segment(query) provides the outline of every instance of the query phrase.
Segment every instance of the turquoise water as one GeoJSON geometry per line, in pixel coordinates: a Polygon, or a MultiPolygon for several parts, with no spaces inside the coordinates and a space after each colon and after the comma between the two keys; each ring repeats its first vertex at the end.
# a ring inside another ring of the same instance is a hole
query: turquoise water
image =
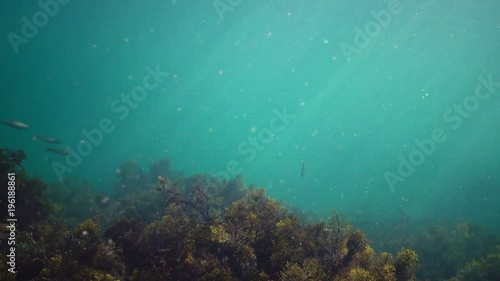
{"type": "Polygon", "coordinates": [[[447,220],[467,219],[498,226],[500,168],[500,84],[500,25],[497,1],[371,1],[233,1],[233,6],[210,1],[60,1],[44,20],[41,6],[33,1],[9,1],[9,9],[2,9],[1,23],[2,96],[0,119],[20,121],[29,125],[30,129],[18,130],[5,126],[0,127],[0,146],[24,150],[29,157],[25,164],[29,172],[51,182],[67,177],[81,177],[106,190],[116,177],[116,169],[130,158],[143,166],[162,158],[171,158],[174,168],[187,174],[204,173],[225,177],[243,174],[246,183],[266,188],[269,195],[293,206],[324,216],[334,208],[348,214],[352,221],[383,221],[403,214],[417,218],[434,217],[447,220]],[[51,136],[63,140],[64,144],[54,145],[32,140],[33,135],[51,136]],[[75,152],[80,160],[46,151],[47,146],[75,152]],[[39,22],[36,32],[27,25],[39,22]]]}

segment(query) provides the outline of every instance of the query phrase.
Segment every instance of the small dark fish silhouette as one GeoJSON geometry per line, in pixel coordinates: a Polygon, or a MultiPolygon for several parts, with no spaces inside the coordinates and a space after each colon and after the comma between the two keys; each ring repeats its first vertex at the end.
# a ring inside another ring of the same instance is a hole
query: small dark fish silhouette
{"type": "Polygon", "coordinates": [[[66,149],[50,148],[46,148],[46,152],[47,151],[57,154],[62,155],[68,155],[69,153],[66,149]]]}
{"type": "Polygon", "coordinates": [[[2,124],[9,126],[13,128],[20,129],[26,129],[30,127],[26,124],[19,121],[1,121],[2,124]]]}
{"type": "Polygon", "coordinates": [[[305,175],[305,162],[306,161],[302,160],[301,167],[301,176],[304,177],[305,175]]]}
{"type": "Polygon", "coordinates": [[[37,140],[52,144],[57,144],[62,143],[62,141],[58,139],[52,137],[40,136],[33,136],[32,140],[37,140]]]}

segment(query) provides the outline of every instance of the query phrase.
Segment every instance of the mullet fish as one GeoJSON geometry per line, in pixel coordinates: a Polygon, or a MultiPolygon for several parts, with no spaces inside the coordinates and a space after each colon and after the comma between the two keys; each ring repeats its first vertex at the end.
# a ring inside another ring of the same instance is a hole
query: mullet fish
{"type": "Polygon", "coordinates": [[[52,144],[57,144],[62,143],[62,141],[58,139],[52,137],[42,136],[33,136],[32,140],[37,140],[52,144]]]}
{"type": "Polygon", "coordinates": [[[13,128],[20,129],[28,129],[29,127],[28,125],[19,121],[1,121],[2,124],[9,126],[13,128]]]}
{"type": "Polygon", "coordinates": [[[57,154],[62,155],[68,155],[69,153],[66,149],[50,148],[46,148],[46,152],[47,151],[57,154]]]}

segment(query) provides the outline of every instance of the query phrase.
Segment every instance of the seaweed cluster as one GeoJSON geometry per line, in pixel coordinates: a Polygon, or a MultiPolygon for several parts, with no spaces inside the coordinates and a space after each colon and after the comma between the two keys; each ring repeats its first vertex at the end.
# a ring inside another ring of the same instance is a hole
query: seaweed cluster
{"type": "MultiPolygon", "coordinates": [[[[397,249],[403,247],[408,247],[414,249],[419,255],[422,265],[417,275],[421,280],[447,280],[456,276],[458,271],[470,270],[472,267],[477,269],[479,264],[491,263],[491,257],[499,254],[500,237],[494,231],[487,229],[482,225],[465,222],[461,222],[457,224],[450,222],[437,224],[426,221],[419,222],[414,221],[410,224],[406,223],[402,224],[398,223],[394,225],[385,225],[384,228],[390,230],[385,232],[383,236],[372,233],[371,237],[375,239],[376,248],[384,250],[397,249]]],[[[485,278],[473,279],[452,279],[455,280],[500,280],[500,270],[496,270],[497,277],[492,279],[485,278]]]]}
{"type": "Polygon", "coordinates": [[[461,269],[459,271],[456,276],[450,279],[450,281],[463,281],[486,280],[500,280],[500,246],[497,246],[494,253],[490,254],[484,258],[483,258],[469,262],[461,269]]]}
{"type": "MultiPolygon", "coordinates": [[[[377,280],[416,280],[416,273],[423,262],[414,250],[403,248],[394,255],[385,252],[376,254],[365,234],[351,225],[342,214],[334,211],[327,222],[306,223],[282,204],[266,196],[264,189],[245,187],[241,177],[226,181],[205,175],[185,176],[181,173],[172,171],[168,159],[151,164],[145,173],[136,162],[127,162],[117,170],[117,180],[109,194],[95,189],[87,183],[71,179],[55,186],[49,191],[43,182],[29,178],[21,168],[22,154],[3,149],[0,155],[0,166],[2,174],[13,171],[18,172],[19,192],[19,210],[23,210],[23,227],[18,230],[17,238],[20,242],[16,250],[16,274],[7,273],[5,255],[0,255],[0,280],[332,280],[336,281],[377,280]]],[[[498,254],[473,262],[458,272],[455,280],[473,280],[465,277],[490,269],[498,260],[498,254]]],[[[0,250],[5,253],[8,246],[2,243],[0,250]]]]}
{"type": "Polygon", "coordinates": [[[51,206],[45,197],[47,185],[39,179],[33,179],[28,177],[21,164],[26,157],[25,153],[21,150],[13,151],[4,148],[0,148],[0,172],[1,170],[0,184],[2,188],[2,192],[0,196],[0,208],[5,216],[6,215],[8,199],[8,194],[7,189],[9,180],[6,174],[15,172],[16,176],[16,193],[23,195],[21,196],[16,196],[16,206],[23,206],[16,209],[16,218],[24,223],[17,225],[17,230],[25,230],[29,226],[44,220],[48,217],[51,211],[51,206]]]}

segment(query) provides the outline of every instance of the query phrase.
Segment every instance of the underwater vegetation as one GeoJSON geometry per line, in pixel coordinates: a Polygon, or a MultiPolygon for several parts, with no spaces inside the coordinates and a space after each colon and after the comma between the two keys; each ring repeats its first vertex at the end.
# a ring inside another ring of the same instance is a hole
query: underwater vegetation
{"type": "MultiPolygon", "coordinates": [[[[426,252],[417,250],[435,240],[431,228],[428,235],[414,241],[415,250],[405,244],[393,253],[384,252],[377,254],[364,232],[350,224],[344,215],[334,211],[326,222],[306,223],[281,203],[267,196],[264,189],[245,187],[241,176],[227,181],[201,174],[190,176],[172,170],[169,160],[161,160],[150,165],[148,171],[144,171],[136,162],[129,161],[117,169],[117,179],[108,193],[95,189],[90,183],[75,179],[67,179],[61,183],[48,185],[39,180],[31,179],[22,168],[23,152],[2,149],[0,155],[0,171],[4,174],[15,171],[19,188],[18,203],[20,226],[16,233],[16,274],[7,272],[7,255],[0,255],[0,280],[223,280],[330,280],[334,281],[381,280],[397,281],[417,279],[417,273],[427,272],[424,266],[429,264],[426,252]]],[[[451,280],[498,280],[500,249],[496,247],[496,252],[464,263],[450,276],[451,280]]],[[[9,246],[3,242],[7,234],[2,228],[1,252],[6,253],[9,246]]],[[[439,274],[430,266],[429,280],[441,280],[430,276],[439,274]]],[[[1,208],[5,207],[5,201],[2,197],[1,208]]]]}
{"type": "Polygon", "coordinates": [[[497,246],[494,253],[490,254],[486,258],[482,258],[479,260],[474,260],[468,263],[458,272],[456,276],[450,279],[450,281],[461,281],[484,280],[500,280],[500,247],[497,246]]]}
{"type": "MultiPolygon", "coordinates": [[[[416,276],[421,280],[500,280],[500,270],[496,270],[497,278],[489,279],[485,277],[477,279],[456,279],[457,272],[462,271],[465,266],[469,267],[472,262],[476,267],[485,258],[499,253],[500,237],[493,231],[488,229],[481,225],[466,222],[452,223],[454,222],[432,223],[428,221],[414,221],[411,223],[405,222],[382,226],[382,228],[389,230],[379,235],[375,232],[367,230],[371,234],[370,237],[375,240],[374,247],[381,250],[398,249],[402,247],[407,247],[415,250],[420,258],[421,266],[416,276]]],[[[487,259],[486,264],[492,261],[487,259]]]]}
{"type": "Polygon", "coordinates": [[[0,148],[0,170],[2,174],[0,181],[2,188],[0,207],[5,217],[7,214],[8,192],[7,188],[9,179],[7,177],[8,173],[16,172],[16,191],[24,196],[16,196],[16,206],[23,206],[16,209],[16,218],[24,223],[17,225],[17,230],[25,230],[29,226],[44,220],[49,216],[51,210],[51,206],[44,197],[46,192],[47,186],[45,183],[38,179],[29,178],[21,165],[26,156],[22,150],[12,151],[4,148],[0,148]]]}

